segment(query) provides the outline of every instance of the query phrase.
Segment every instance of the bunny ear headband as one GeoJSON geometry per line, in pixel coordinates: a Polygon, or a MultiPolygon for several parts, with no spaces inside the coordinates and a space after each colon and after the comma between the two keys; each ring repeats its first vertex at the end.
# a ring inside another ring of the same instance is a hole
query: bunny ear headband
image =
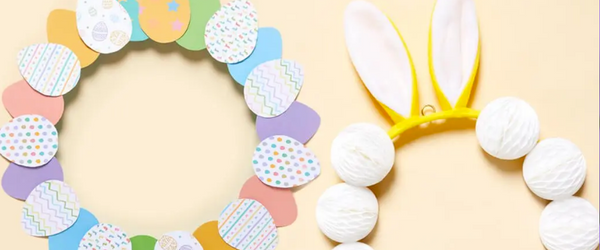
{"type": "Polygon", "coordinates": [[[442,110],[426,115],[419,108],[416,76],[410,53],[398,29],[389,18],[375,6],[367,1],[357,0],[348,5],[345,12],[344,23],[346,43],[350,58],[363,83],[395,123],[387,133],[377,126],[366,123],[353,124],[344,129],[333,141],[331,152],[332,165],[336,173],[345,183],[335,185],[326,190],[318,201],[316,217],[321,231],[332,240],[342,243],[334,250],[373,250],[367,244],[357,243],[371,232],[377,221],[379,208],[377,198],[367,187],[377,184],[387,176],[395,162],[395,150],[393,140],[407,130],[434,120],[458,118],[477,119],[476,134],[480,145],[486,153],[503,160],[511,160],[525,157],[523,168],[524,179],[531,191],[541,198],[553,201],[543,210],[539,225],[542,242],[549,249],[589,250],[597,248],[599,239],[599,219],[597,209],[586,200],[573,196],[583,185],[586,175],[586,161],[581,151],[574,143],[562,138],[550,138],[539,141],[540,127],[537,113],[527,102],[514,97],[503,97],[489,103],[481,112],[467,107],[478,67],[481,50],[477,17],[474,2],[470,0],[438,0],[432,14],[429,38],[429,66],[433,84],[442,110]]]}

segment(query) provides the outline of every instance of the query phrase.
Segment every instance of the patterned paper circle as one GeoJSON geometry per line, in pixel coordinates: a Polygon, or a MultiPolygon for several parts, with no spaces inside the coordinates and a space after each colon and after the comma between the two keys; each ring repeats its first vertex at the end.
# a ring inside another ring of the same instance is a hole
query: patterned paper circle
{"type": "Polygon", "coordinates": [[[303,84],[304,72],[303,67],[299,64],[290,60],[281,60],[279,59],[266,62],[258,66],[251,72],[246,81],[244,88],[244,92],[245,100],[249,108],[257,115],[263,117],[275,117],[281,115],[290,107],[297,97],[303,84]]]}
{"type": "Polygon", "coordinates": [[[10,161],[21,166],[28,167],[39,167],[49,162],[54,156],[58,149],[58,134],[56,129],[52,123],[45,118],[39,115],[23,115],[15,118],[3,126],[0,130],[0,154],[10,161]]]}
{"type": "Polygon", "coordinates": [[[81,240],[79,246],[79,250],[131,250],[132,246],[127,234],[120,227],[114,226],[110,224],[101,223],[91,228],[81,240]]]}
{"type": "Polygon", "coordinates": [[[190,15],[190,5],[189,0],[138,0],[140,6],[139,19],[140,25],[145,34],[151,39],[160,43],[168,43],[173,42],[182,37],[188,28],[191,16],[190,15]]]}
{"type": "Polygon", "coordinates": [[[80,205],[77,197],[71,187],[61,181],[55,180],[50,180],[40,184],[30,193],[25,202],[22,212],[22,227],[29,235],[43,237],[57,234],[66,230],[76,222],[80,212],[80,205]]]}
{"type": "Polygon", "coordinates": [[[154,250],[203,250],[203,249],[199,242],[191,233],[182,231],[174,231],[176,232],[171,232],[164,235],[159,238],[155,245],[154,250]]]}
{"type": "Polygon", "coordinates": [[[227,63],[236,63],[242,61],[252,54],[257,42],[258,34],[258,15],[256,10],[251,2],[247,0],[234,0],[221,7],[211,18],[206,25],[205,34],[204,33],[206,46],[211,56],[220,62],[227,63]]]}
{"type": "Polygon", "coordinates": [[[40,93],[49,96],[60,96],[65,94],[72,90],[77,84],[79,80],[81,69],[80,62],[76,55],[68,48],[63,45],[48,43],[46,44],[37,44],[29,46],[21,50],[18,55],[18,60],[19,70],[21,74],[31,87],[40,93]]]}
{"type": "Polygon", "coordinates": [[[260,250],[275,249],[278,244],[278,237],[277,230],[272,217],[264,206],[257,201],[249,199],[240,199],[229,204],[222,212],[218,221],[219,233],[225,242],[236,249],[247,249],[260,250]]]}
{"type": "Polygon", "coordinates": [[[256,174],[262,182],[270,186],[281,188],[290,188],[308,183],[318,177],[321,169],[319,161],[311,151],[302,144],[290,137],[280,135],[268,138],[264,140],[256,147],[253,159],[253,166],[256,174]]]}
{"type": "Polygon", "coordinates": [[[126,10],[115,0],[78,0],[77,11],[76,9],[77,19],[77,27],[81,38],[86,45],[95,51],[104,54],[113,53],[123,48],[130,40],[132,32],[132,22],[130,17],[126,10]]]}

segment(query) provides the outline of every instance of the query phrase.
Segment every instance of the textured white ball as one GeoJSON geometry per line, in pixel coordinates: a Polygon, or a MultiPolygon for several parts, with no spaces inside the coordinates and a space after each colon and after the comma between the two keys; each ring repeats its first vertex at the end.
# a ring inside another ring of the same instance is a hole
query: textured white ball
{"type": "Polygon", "coordinates": [[[580,149],[574,143],[562,138],[551,138],[540,141],[526,157],[523,166],[523,173],[524,179],[531,191],[543,199],[552,200],[567,198],[575,194],[582,186],[586,177],[586,161],[580,149]]]}
{"type": "Polygon", "coordinates": [[[395,151],[393,143],[385,131],[376,125],[365,123],[358,123],[349,126],[339,133],[332,143],[331,154],[332,166],[339,177],[346,182],[354,186],[367,187],[378,183],[384,179],[390,171],[394,163],[395,151]]]}
{"type": "Polygon", "coordinates": [[[332,249],[334,250],[374,250],[369,245],[362,243],[358,242],[354,242],[352,243],[347,243],[341,244],[332,249]]]}
{"type": "Polygon", "coordinates": [[[334,241],[342,243],[349,243],[358,241],[366,237],[372,231],[376,224],[378,216],[379,208],[377,199],[373,193],[367,188],[353,186],[345,183],[341,183],[328,188],[321,196],[318,201],[316,212],[317,223],[321,231],[329,238],[334,241]]]}
{"type": "Polygon", "coordinates": [[[539,138],[540,128],[538,117],[535,111],[529,104],[522,100],[514,97],[505,97],[494,100],[490,103],[481,111],[476,124],[476,134],[481,147],[489,154],[497,158],[505,160],[512,160],[520,158],[524,156],[532,150],[539,138]]]}
{"type": "Polygon", "coordinates": [[[543,243],[548,250],[593,250],[597,248],[599,244],[599,219],[598,210],[590,203],[586,200],[578,197],[569,197],[569,198],[553,201],[546,207],[542,213],[540,223],[540,236],[543,243]]]}

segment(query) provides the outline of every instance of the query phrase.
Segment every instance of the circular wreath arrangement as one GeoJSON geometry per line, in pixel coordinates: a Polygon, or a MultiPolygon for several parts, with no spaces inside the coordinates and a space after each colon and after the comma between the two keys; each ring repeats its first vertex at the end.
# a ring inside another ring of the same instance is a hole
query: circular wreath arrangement
{"type": "Polygon", "coordinates": [[[539,232],[543,245],[549,250],[595,250],[599,243],[599,221],[598,210],[585,199],[573,196],[583,185],[586,175],[586,161],[579,148],[565,138],[549,138],[539,141],[540,131],[538,116],[532,107],[524,101],[515,97],[503,97],[489,103],[481,112],[467,107],[479,62],[480,48],[478,23],[473,0],[446,0],[437,2],[432,15],[429,42],[429,63],[432,80],[442,111],[438,112],[429,104],[419,112],[416,76],[409,52],[398,30],[387,16],[371,3],[361,0],[356,0],[347,6],[344,19],[346,43],[352,63],[368,90],[396,123],[387,133],[376,125],[360,123],[347,126],[332,142],[331,155],[332,165],[336,173],[345,183],[335,185],[326,190],[319,199],[316,210],[316,218],[321,231],[331,240],[341,243],[334,250],[373,250],[370,246],[358,242],[370,234],[378,220],[379,206],[376,196],[367,188],[382,181],[393,167],[395,155],[393,140],[407,130],[435,120],[459,118],[476,119],[476,135],[480,145],[487,154],[502,160],[512,160],[524,157],[523,176],[526,184],[533,193],[542,198],[551,201],[541,214],[539,232]],[[433,108],[433,113],[425,115],[426,108],[433,108]]]}
{"type": "Polygon", "coordinates": [[[22,211],[22,229],[32,236],[49,237],[49,250],[218,250],[231,249],[258,250],[275,249],[279,242],[277,227],[288,226],[296,220],[297,209],[291,188],[306,184],[319,176],[320,170],[319,160],[305,145],[319,129],[320,118],[314,110],[296,100],[303,84],[304,68],[296,62],[282,58],[282,39],[277,29],[269,27],[259,28],[257,11],[249,0],[235,0],[221,6],[219,0],[78,0],[76,11],[54,10],[48,17],[48,43],[35,44],[24,48],[18,53],[18,66],[23,79],[6,88],[2,98],[5,107],[13,119],[0,128],[0,154],[11,162],[2,179],[2,187],[9,196],[25,201],[22,211]],[[120,227],[107,223],[100,223],[92,213],[82,207],[75,192],[64,180],[62,168],[55,156],[59,146],[58,130],[54,127],[61,119],[64,109],[63,96],[76,87],[81,75],[81,69],[90,65],[102,54],[114,53],[124,48],[127,43],[149,40],[161,43],[177,42],[181,47],[191,51],[207,50],[214,59],[227,65],[232,78],[244,87],[244,98],[249,109],[256,114],[256,129],[261,141],[256,147],[252,160],[254,175],[244,184],[237,200],[230,203],[223,209],[217,220],[203,224],[195,232],[177,231],[166,233],[157,239],[146,235],[131,237],[120,227]]]}

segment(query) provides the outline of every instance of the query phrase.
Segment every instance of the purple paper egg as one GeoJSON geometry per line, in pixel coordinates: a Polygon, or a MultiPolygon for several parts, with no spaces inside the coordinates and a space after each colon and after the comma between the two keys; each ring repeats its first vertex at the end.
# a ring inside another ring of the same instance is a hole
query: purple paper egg
{"type": "Polygon", "coordinates": [[[56,180],[63,181],[63,171],[60,164],[56,158],[52,158],[47,164],[37,168],[32,168],[22,167],[12,163],[8,167],[3,176],[2,181],[2,187],[7,194],[15,199],[24,200],[28,197],[32,190],[41,183],[50,180],[56,180]]]}
{"type": "Polygon", "coordinates": [[[271,118],[268,118],[257,116],[256,125],[256,129],[260,139],[260,141],[275,135],[286,135],[304,144],[310,140],[317,131],[320,125],[320,117],[314,110],[302,103],[295,101],[288,110],[279,116],[271,118]]]}

